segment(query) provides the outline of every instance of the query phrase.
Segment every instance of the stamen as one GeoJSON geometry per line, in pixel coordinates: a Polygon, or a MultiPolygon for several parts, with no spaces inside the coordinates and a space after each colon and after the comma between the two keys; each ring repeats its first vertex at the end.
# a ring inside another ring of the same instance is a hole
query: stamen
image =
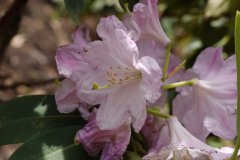
{"type": "Polygon", "coordinates": [[[142,73],[141,71],[134,68],[124,67],[118,66],[116,67],[110,67],[110,68],[107,72],[107,78],[110,83],[114,85],[120,85],[136,83],[138,81],[142,79],[142,73]]]}

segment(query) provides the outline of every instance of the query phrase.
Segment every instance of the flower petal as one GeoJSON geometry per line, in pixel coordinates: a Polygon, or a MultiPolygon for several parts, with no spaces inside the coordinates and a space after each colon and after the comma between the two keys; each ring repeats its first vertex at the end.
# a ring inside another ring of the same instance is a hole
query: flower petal
{"type": "Polygon", "coordinates": [[[93,107],[85,103],[81,102],[77,95],[76,87],[76,83],[70,80],[66,79],[62,81],[60,86],[58,87],[56,91],[55,98],[57,106],[58,111],[62,113],[68,113],[72,112],[77,109],[78,109],[81,114],[82,117],[87,120],[90,115],[89,109],[93,107]]]}
{"type": "Polygon", "coordinates": [[[215,160],[225,159],[230,157],[232,153],[222,150],[215,148],[213,148],[200,141],[200,140],[196,138],[187,131],[179,122],[175,117],[167,119],[168,124],[170,133],[172,140],[172,144],[178,144],[179,146],[183,146],[188,148],[191,149],[196,149],[199,151],[205,152],[206,153],[215,160]],[[217,157],[219,158],[216,158],[217,157]]]}
{"type": "Polygon", "coordinates": [[[100,66],[105,68],[108,66],[116,67],[121,66],[119,67],[124,67],[129,66],[127,67],[132,67],[138,62],[136,62],[138,58],[139,52],[138,54],[138,49],[135,42],[127,35],[127,33],[122,30],[118,29],[115,29],[111,34],[113,38],[109,37],[103,40],[102,42],[100,41],[89,43],[89,45],[84,48],[85,51],[84,56],[85,58],[88,62],[96,67],[100,66]]]}
{"type": "MultiPolygon", "coordinates": [[[[140,57],[149,56],[156,60],[160,67],[163,68],[165,61],[165,52],[166,48],[161,44],[156,42],[157,41],[142,39],[136,42],[138,47],[140,57]]],[[[181,61],[180,60],[178,57],[172,54],[170,54],[170,57],[168,69],[168,73],[172,72],[175,68],[175,67],[179,65],[181,61]]],[[[169,83],[171,83],[179,81],[179,80],[183,73],[182,73],[183,71],[181,70],[171,76],[166,82],[169,83]]]]}
{"type": "Polygon", "coordinates": [[[123,30],[125,32],[127,32],[127,29],[125,25],[115,16],[110,16],[106,18],[101,18],[101,19],[97,27],[97,32],[100,37],[104,40],[108,40],[114,38],[115,38],[113,33],[114,33],[116,29],[123,30]]]}
{"type": "Polygon", "coordinates": [[[216,116],[208,117],[207,116],[204,120],[204,125],[208,130],[209,132],[213,133],[218,136],[223,138],[226,140],[232,140],[235,136],[236,138],[236,132],[237,134],[236,127],[236,114],[228,114],[230,113],[224,110],[220,110],[220,109],[215,112],[216,116]]]}
{"type": "Polygon", "coordinates": [[[119,127],[113,130],[100,130],[96,122],[95,116],[93,115],[90,120],[91,121],[87,123],[84,128],[78,131],[75,138],[77,140],[82,144],[88,153],[88,154],[92,156],[96,156],[100,151],[103,151],[101,157],[102,160],[106,160],[121,159],[122,155],[126,149],[128,144],[130,140],[131,131],[130,126],[130,119],[125,119],[125,123],[119,127]]]}
{"type": "Polygon", "coordinates": [[[164,32],[160,24],[158,13],[157,4],[157,0],[142,0],[142,1],[134,6],[133,12],[133,16],[136,22],[141,30],[143,35],[142,34],[143,39],[146,38],[152,38],[158,41],[164,45],[165,47],[170,41],[164,32]]]}
{"type": "Polygon", "coordinates": [[[57,90],[55,96],[56,102],[58,111],[62,113],[68,113],[73,111],[79,107],[79,100],[77,96],[76,97],[76,92],[75,87],[76,89],[76,84],[73,82],[69,80],[65,79],[61,84],[61,86],[57,88],[57,90]]]}
{"type": "Polygon", "coordinates": [[[165,120],[162,119],[157,117],[149,116],[148,116],[142,129],[141,132],[145,139],[147,143],[148,149],[149,147],[149,152],[152,152],[161,149],[161,148],[166,146],[170,143],[170,139],[168,131],[168,127],[166,125],[165,120]]]}
{"type": "Polygon", "coordinates": [[[83,59],[81,52],[82,52],[82,48],[79,48],[79,46],[72,44],[68,45],[66,45],[61,47],[57,49],[57,53],[55,59],[56,59],[57,67],[59,74],[65,76],[65,77],[75,81],[79,80],[81,77],[81,75],[87,73],[90,68],[89,64],[83,59]]]}
{"type": "Polygon", "coordinates": [[[139,52],[140,57],[149,56],[155,59],[161,67],[163,67],[165,59],[165,47],[159,43],[156,42],[152,40],[146,40],[145,39],[137,41],[137,44],[139,52]]]}
{"type": "Polygon", "coordinates": [[[197,59],[192,70],[189,70],[183,75],[182,80],[188,80],[194,78],[196,79],[196,84],[193,86],[181,87],[176,90],[180,92],[176,98],[173,103],[173,114],[177,116],[179,119],[190,132],[200,139],[204,141],[206,137],[210,132],[224,139],[233,139],[236,135],[235,125],[236,113],[235,115],[237,94],[236,85],[236,75],[235,56],[230,57],[225,62],[221,56],[221,49],[213,48],[208,48],[202,52],[197,59]],[[191,117],[195,117],[194,119],[191,117]]]}
{"type": "Polygon", "coordinates": [[[105,85],[107,84],[106,73],[100,69],[96,69],[98,70],[94,70],[90,71],[87,73],[82,77],[82,81],[79,81],[77,84],[77,93],[80,98],[80,100],[86,103],[93,105],[99,104],[106,99],[107,94],[109,93],[111,89],[108,89],[108,87],[104,88],[105,85]],[[99,89],[95,89],[93,88],[93,84],[95,84],[102,88],[103,85],[103,88],[99,89]]]}
{"type": "Polygon", "coordinates": [[[195,137],[186,130],[175,117],[173,117],[166,119],[166,120],[169,130],[171,141],[169,145],[165,147],[163,147],[158,150],[154,150],[147,155],[142,158],[145,160],[154,160],[152,159],[161,160],[167,160],[178,159],[199,160],[223,160],[228,158],[232,155],[233,151],[233,149],[228,148],[224,148],[220,149],[211,147],[206,144],[195,137]]]}
{"type": "Polygon", "coordinates": [[[81,27],[77,27],[77,29],[76,29],[74,34],[73,35],[72,40],[73,38],[73,43],[79,45],[83,47],[85,45],[89,42],[90,42],[91,38],[90,40],[90,31],[86,28],[83,26],[79,26],[81,27]]]}
{"type": "Polygon", "coordinates": [[[86,61],[92,66],[92,68],[96,69],[100,67],[108,66],[112,64],[113,64],[113,58],[107,54],[110,54],[111,52],[106,43],[101,41],[95,41],[90,43],[84,47],[84,51],[83,56],[86,61]]]}
{"type": "Polygon", "coordinates": [[[132,39],[135,41],[138,41],[140,39],[141,33],[140,29],[133,18],[132,14],[128,13],[130,14],[125,14],[124,17],[123,22],[127,28],[128,30],[128,34],[131,38],[132,39]]]}
{"type": "Polygon", "coordinates": [[[203,76],[204,78],[205,79],[211,79],[213,75],[214,76],[217,75],[220,70],[222,67],[224,63],[224,61],[221,55],[222,54],[222,50],[219,48],[215,48],[209,47],[201,52],[199,56],[198,56],[196,61],[192,69],[200,74],[200,78],[201,80],[203,76]]]}
{"type": "Polygon", "coordinates": [[[161,89],[162,82],[161,79],[162,75],[162,71],[158,64],[153,58],[145,56],[140,59],[138,65],[140,68],[142,72],[143,76],[142,83],[142,87],[144,87],[146,94],[145,92],[145,97],[149,102],[154,103],[161,95],[160,91],[161,89]]]}
{"type": "Polygon", "coordinates": [[[97,122],[101,130],[109,130],[118,127],[124,123],[125,119],[129,117],[130,114],[132,120],[133,126],[133,127],[137,133],[142,127],[146,118],[146,101],[144,97],[144,91],[138,86],[134,85],[130,85],[125,87],[120,87],[110,94],[108,96],[106,101],[100,105],[100,107],[97,112],[97,122]],[[114,118],[111,117],[114,116],[114,118]]]}

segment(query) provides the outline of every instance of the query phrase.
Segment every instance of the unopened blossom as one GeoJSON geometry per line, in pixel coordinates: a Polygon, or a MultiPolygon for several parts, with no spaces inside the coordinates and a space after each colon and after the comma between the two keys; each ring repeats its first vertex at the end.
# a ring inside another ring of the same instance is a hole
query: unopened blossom
{"type": "Polygon", "coordinates": [[[100,104],[100,106],[96,114],[96,122],[102,130],[113,129],[122,125],[130,115],[134,129],[138,132],[141,128],[146,118],[146,107],[147,101],[153,103],[160,97],[161,77],[161,69],[156,61],[149,56],[139,57],[139,52],[136,44],[127,33],[127,29],[125,25],[118,20],[115,16],[109,16],[111,17],[101,19],[98,25],[97,30],[98,35],[101,37],[102,41],[95,41],[90,43],[84,47],[84,60],[90,64],[91,68],[95,68],[95,70],[89,72],[83,76],[83,81],[78,82],[78,94],[85,102],[93,105],[100,104]]]}
{"type": "MultiPolygon", "coordinates": [[[[154,58],[161,65],[159,66],[163,66],[165,59],[165,53],[166,47],[170,42],[169,38],[167,36],[163,30],[159,20],[158,10],[157,5],[157,1],[159,0],[141,0],[140,2],[135,5],[132,13],[129,13],[125,15],[123,22],[127,28],[129,36],[135,41],[138,47],[140,57],[145,56],[149,56],[154,58]]],[[[170,56],[172,62],[173,60],[173,66],[176,65],[175,61],[176,61],[178,65],[178,61],[174,59],[178,59],[176,58],[172,55],[170,56]]]]}
{"type": "Polygon", "coordinates": [[[195,137],[185,129],[175,117],[171,117],[166,120],[168,127],[170,137],[170,141],[169,145],[166,146],[152,152],[151,152],[142,158],[145,160],[172,160],[176,159],[183,160],[181,159],[188,160],[223,160],[231,157],[233,150],[232,148],[224,147],[220,149],[211,147],[206,144],[195,137]]]}
{"type": "Polygon", "coordinates": [[[132,29],[133,27],[137,34],[138,33],[142,34],[140,36],[141,39],[153,39],[159,42],[164,46],[166,46],[168,45],[170,41],[168,37],[167,37],[160,24],[157,4],[158,0],[141,0],[140,3],[138,3],[134,6],[132,16],[130,16],[128,15],[127,19],[128,19],[126,23],[127,23],[132,29]],[[135,28],[138,27],[139,29],[135,28]],[[129,22],[130,20],[130,24],[129,22]]]}
{"type": "Polygon", "coordinates": [[[87,119],[90,113],[89,114],[88,110],[91,106],[86,104],[86,103],[81,102],[81,101],[77,95],[76,85],[78,81],[80,81],[83,74],[84,76],[84,74],[92,69],[87,62],[84,61],[82,56],[83,48],[88,42],[90,40],[89,35],[89,31],[87,30],[83,27],[78,27],[75,32],[73,36],[73,43],[71,44],[62,46],[57,49],[56,53],[56,57],[57,68],[60,75],[64,76],[65,79],[62,81],[56,92],[55,97],[58,111],[62,113],[68,113],[74,111],[75,109],[79,109],[85,119],[87,119]]]}
{"type": "Polygon", "coordinates": [[[194,135],[198,138],[204,141],[207,136],[212,133],[224,139],[233,139],[236,135],[236,113],[237,91],[236,78],[235,55],[225,60],[222,57],[222,50],[218,48],[207,48],[199,55],[192,69],[189,69],[183,76],[182,80],[188,80],[195,79],[195,83],[193,86],[181,87],[177,89],[179,93],[173,103],[173,114],[178,117],[181,123],[194,135]]]}
{"type": "Polygon", "coordinates": [[[101,160],[118,160],[122,159],[122,156],[125,151],[130,140],[131,131],[130,126],[131,121],[130,117],[126,119],[125,123],[118,127],[112,130],[103,130],[99,129],[98,125],[97,125],[95,113],[93,113],[88,123],[82,129],[78,131],[75,137],[75,141],[79,142],[84,147],[88,154],[92,156],[97,156],[102,150],[101,156],[101,160]]]}

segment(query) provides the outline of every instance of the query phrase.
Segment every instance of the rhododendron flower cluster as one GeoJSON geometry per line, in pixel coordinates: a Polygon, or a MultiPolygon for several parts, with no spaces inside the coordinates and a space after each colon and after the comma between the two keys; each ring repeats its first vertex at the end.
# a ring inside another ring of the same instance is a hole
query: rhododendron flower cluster
{"type": "Polygon", "coordinates": [[[130,142],[131,132],[135,132],[143,136],[147,145],[147,153],[141,156],[146,160],[160,160],[183,159],[205,160],[210,159],[219,160],[229,158],[234,150],[226,147],[220,149],[211,147],[204,143],[210,133],[225,139],[233,139],[236,135],[235,123],[236,119],[236,103],[237,99],[235,55],[225,60],[222,57],[222,52],[220,48],[208,48],[201,52],[192,68],[185,71],[181,68],[181,60],[169,51],[170,41],[160,24],[157,7],[157,0],[143,0],[134,6],[133,12],[125,15],[121,22],[116,16],[111,16],[101,19],[97,27],[97,32],[101,40],[91,41],[88,30],[82,26],[77,28],[74,34],[72,43],[58,48],[56,58],[59,74],[65,77],[56,92],[56,101],[59,112],[68,113],[78,109],[84,119],[88,121],[86,125],[76,133],[75,141],[84,147],[90,156],[98,156],[101,152],[101,160],[121,159],[130,142]],[[167,101],[167,90],[176,87],[177,95],[173,102],[173,116],[160,112],[167,101]]]}

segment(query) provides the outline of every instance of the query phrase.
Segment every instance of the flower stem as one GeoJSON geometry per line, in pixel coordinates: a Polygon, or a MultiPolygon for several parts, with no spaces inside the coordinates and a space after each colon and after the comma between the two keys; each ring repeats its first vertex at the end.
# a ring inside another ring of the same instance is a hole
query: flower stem
{"type": "Polygon", "coordinates": [[[153,115],[159,117],[166,119],[171,117],[171,115],[163,113],[162,114],[159,110],[150,108],[151,109],[147,109],[147,111],[148,113],[153,115]]]}
{"type": "Polygon", "coordinates": [[[239,64],[240,58],[240,12],[238,11],[237,10],[235,21],[235,46],[236,58],[237,76],[237,94],[238,92],[237,101],[237,140],[234,152],[230,160],[235,160],[237,156],[240,146],[240,62],[239,64]]]}
{"type": "Polygon", "coordinates": [[[125,2],[124,7],[127,12],[127,13],[131,14],[131,11],[129,9],[129,5],[130,4],[126,3],[125,2]]]}
{"type": "Polygon", "coordinates": [[[92,89],[94,90],[103,89],[107,89],[109,86],[107,84],[102,86],[100,86],[96,83],[93,83],[93,85],[92,89]]]}
{"type": "Polygon", "coordinates": [[[166,90],[175,88],[185,86],[192,86],[196,83],[196,79],[191,79],[193,80],[185,81],[184,81],[173,83],[162,85],[162,89],[166,90]]]}
{"type": "Polygon", "coordinates": [[[166,48],[165,59],[165,60],[162,72],[163,72],[162,75],[162,81],[165,81],[167,78],[167,72],[169,63],[170,57],[171,44],[168,44],[166,48]]]}

